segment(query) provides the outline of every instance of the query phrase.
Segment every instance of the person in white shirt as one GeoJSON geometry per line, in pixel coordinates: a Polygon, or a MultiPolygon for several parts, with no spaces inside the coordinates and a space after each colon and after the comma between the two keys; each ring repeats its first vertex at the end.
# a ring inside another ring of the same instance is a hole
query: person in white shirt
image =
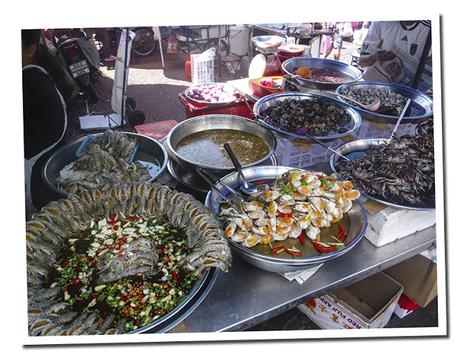
{"type": "MultiPolygon", "coordinates": [[[[378,81],[399,83],[410,86],[412,83],[424,50],[425,44],[429,35],[431,34],[429,21],[384,21],[372,23],[362,45],[361,54],[359,62],[360,66],[364,68],[363,78],[367,80],[374,80],[378,81]]],[[[427,90],[432,86],[430,57],[422,73],[421,81],[419,85],[419,90],[427,90]]]]}

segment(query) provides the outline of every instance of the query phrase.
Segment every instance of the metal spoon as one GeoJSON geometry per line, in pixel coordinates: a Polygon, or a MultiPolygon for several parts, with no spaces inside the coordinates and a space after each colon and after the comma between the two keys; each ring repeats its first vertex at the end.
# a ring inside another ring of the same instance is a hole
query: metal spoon
{"type": "Polygon", "coordinates": [[[238,211],[243,212],[244,199],[240,193],[236,191],[232,188],[224,183],[217,177],[210,172],[202,168],[198,167],[197,166],[196,171],[211,187],[211,189],[214,189],[225,202],[238,211]],[[230,192],[230,196],[228,197],[221,191],[217,187],[218,184],[222,185],[225,188],[230,192]]]}
{"type": "Polygon", "coordinates": [[[233,151],[228,143],[225,143],[224,146],[235,168],[238,172],[238,173],[241,178],[243,184],[240,188],[240,190],[244,193],[248,195],[251,195],[258,192],[258,186],[247,181],[247,180],[242,171],[242,169],[241,165],[233,151]]]}
{"type": "Polygon", "coordinates": [[[364,104],[357,101],[353,99],[338,93],[336,93],[337,96],[347,100],[357,105],[366,110],[374,112],[379,110],[381,105],[381,104],[379,100],[377,100],[374,102],[370,104],[364,104]]]}
{"type": "Polygon", "coordinates": [[[391,142],[391,140],[394,136],[399,126],[401,121],[405,114],[408,108],[411,101],[411,100],[409,97],[404,107],[400,114],[395,126],[393,130],[389,139],[391,142]]]}

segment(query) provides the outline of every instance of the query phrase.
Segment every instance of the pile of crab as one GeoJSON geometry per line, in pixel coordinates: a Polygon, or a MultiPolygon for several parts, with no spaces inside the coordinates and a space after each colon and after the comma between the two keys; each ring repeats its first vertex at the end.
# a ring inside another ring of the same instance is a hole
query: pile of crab
{"type": "Polygon", "coordinates": [[[97,190],[83,192],[80,196],[70,194],[68,198],[50,203],[33,216],[26,226],[28,301],[28,323],[30,335],[110,334],[130,332],[143,327],[166,315],[181,303],[207,268],[214,267],[227,271],[231,263],[230,249],[223,235],[218,222],[205,206],[190,195],[172,190],[166,186],[144,183],[125,186],[115,186],[104,192],[97,190]]]}
{"type": "Polygon", "coordinates": [[[351,161],[339,160],[336,165],[339,175],[345,179],[353,182],[358,189],[372,196],[376,196],[399,204],[418,204],[433,199],[435,181],[434,168],[433,124],[431,119],[418,125],[417,135],[396,137],[385,143],[367,150],[365,155],[351,161]]]}

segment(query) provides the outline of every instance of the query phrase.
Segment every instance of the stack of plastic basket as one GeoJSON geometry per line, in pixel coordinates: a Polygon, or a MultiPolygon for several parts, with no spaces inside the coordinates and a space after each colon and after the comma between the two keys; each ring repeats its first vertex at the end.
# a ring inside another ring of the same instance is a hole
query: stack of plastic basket
{"type": "Polygon", "coordinates": [[[199,84],[210,83],[214,82],[214,66],[215,48],[211,48],[200,54],[191,54],[191,75],[193,85],[199,84]]]}

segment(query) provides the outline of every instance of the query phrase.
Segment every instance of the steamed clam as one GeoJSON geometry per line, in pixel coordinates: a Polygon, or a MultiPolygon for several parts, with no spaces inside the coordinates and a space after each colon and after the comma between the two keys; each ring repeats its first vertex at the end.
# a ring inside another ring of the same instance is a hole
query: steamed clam
{"type": "Polygon", "coordinates": [[[336,175],[328,176],[322,173],[297,170],[291,170],[279,177],[264,191],[256,193],[251,200],[243,205],[243,211],[239,212],[232,208],[223,208],[219,215],[220,220],[224,222],[226,228],[224,236],[236,243],[240,243],[247,247],[252,247],[258,244],[269,244],[276,241],[283,241],[289,238],[297,238],[303,234],[313,240],[318,240],[321,228],[327,227],[343,218],[344,214],[350,210],[352,205],[352,200],[359,198],[359,192],[353,189],[353,185],[348,181],[339,181],[336,175]]]}

